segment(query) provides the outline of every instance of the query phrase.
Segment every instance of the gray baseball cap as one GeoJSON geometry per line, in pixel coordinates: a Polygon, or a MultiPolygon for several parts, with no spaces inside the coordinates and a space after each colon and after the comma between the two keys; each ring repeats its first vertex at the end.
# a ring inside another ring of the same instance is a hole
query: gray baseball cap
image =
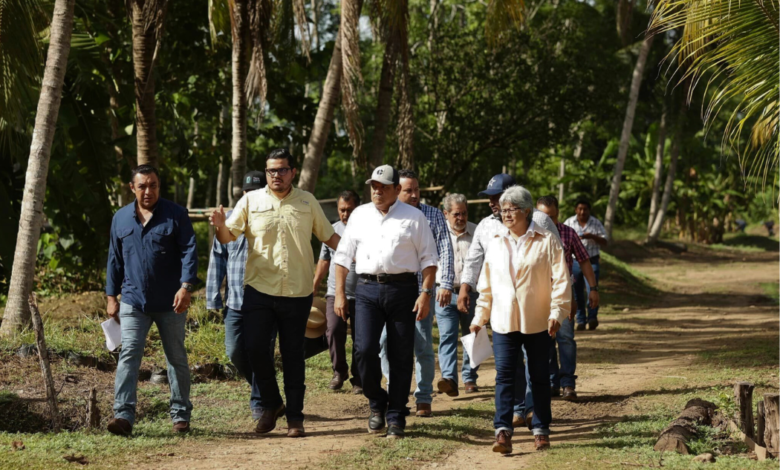
{"type": "Polygon", "coordinates": [[[374,170],[370,179],[366,180],[366,184],[369,184],[373,181],[375,181],[385,185],[396,185],[400,184],[400,178],[398,172],[390,165],[383,165],[378,167],[374,170]]]}

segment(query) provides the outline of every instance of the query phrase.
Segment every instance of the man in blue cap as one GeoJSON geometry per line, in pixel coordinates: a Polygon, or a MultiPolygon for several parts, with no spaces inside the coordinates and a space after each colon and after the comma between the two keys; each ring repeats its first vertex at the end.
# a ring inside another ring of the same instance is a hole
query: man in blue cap
{"type": "MultiPolygon", "coordinates": [[[[485,252],[489,240],[500,234],[505,233],[507,229],[502,223],[499,199],[505,190],[516,185],[515,179],[507,174],[499,174],[492,177],[486,190],[477,194],[488,199],[492,214],[481,221],[477,227],[461,275],[461,287],[458,296],[458,309],[463,313],[468,313],[470,305],[469,291],[476,291],[476,286],[484,260],[485,252]]],[[[527,385],[527,373],[524,365],[528,360],[518,360],[515,401],[515,418],[513,424],[515,428],[526,424],[530,425],[531,414],[533,406],[530,389],[527,385]]],[[[554,234],[560,244],[560,237],[556,224],[544,213],[534,208],[532,217],[535,224],[554,234]]]]}

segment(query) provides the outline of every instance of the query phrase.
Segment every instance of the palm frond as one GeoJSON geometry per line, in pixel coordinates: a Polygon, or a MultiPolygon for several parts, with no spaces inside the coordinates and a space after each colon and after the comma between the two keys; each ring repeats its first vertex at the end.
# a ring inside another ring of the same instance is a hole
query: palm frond
{"type": "Polygon", "coordinates": [[[246,83],[247,96],[250,103],[256,98],[260,99],[261,105],[265,101],[267,90],[265,59],[265,51],[269,43],[268,39],[271,28],[273,17],[274,4],[272,0],[249,0],[247,6],[247,12],[249,20],[248,36],[250,60],[246,83]]]}
{"type": "MultiPolygon", "coordinates": [[[[679,28],[683,31],[681,38],[675,45],[669,56],[677,58],[677,71],[681,81],[690,80],[695,86],[706,77],[709,100],[702,114],[708,127],[728,104],[730,113],[723,137],[723,147],[736,150],[746,176],[761,176],[760,180],[765,183],[768,172],[777,166],[780,153],[779,113],[780,83],[780,26],[778,22],[780,7],[778,0],[658,0],[650,25],[650,34],[656,34],[679,28]],[[744,131],[750,129],[746,146],[741,144],[744,131]]],[[[689,90],[689,102],[693,94],[689,90]]]]}
{"type": "Polygon", "coordinates": [[[308,24],[308,19],[305,12],[305,0],[292,0],[292,4],[295,16],[295,20],[297,24],[299,32],[301,44],[301,48],[304,55],[309,63],[311,59],[310,54],[310,44],[308,24]]]}
{"type": "Polygon", "coordinates": [[[208,0],[208,8],[209,28],[212,45],[216,45],[226,41],[223,40],[232,30],[232,18],[230,12],[232,11],[228,4],[228,0],[208,0]]]}
{"type": "Polygon", "coordinates": [[[365,159],[362,148],[363,128],[359,113],[357,98],[363,82],[360,63],[359,30],[359,19],[362,6],[362,0],[341,0],[341,23],[340,27],[342,54],[342,64],[343,76],[341,81],[342,105],[346,120],[350,143],[353,149],[353,155],[361,168],[365,166],[365,159]]]}
{"type": "Polygon", "coordinates": [[[515,30],[519,28],[523,22],[525,11],[525,5],[524,0],[490,0],[487,8],[485,24],[485,35],[490,46],[495,47],[505,40],[515,30]]]}
{"type": "Polygon", "coordinates": [[[38,31],[43,25],[36,24],[36,18],[41,17],[39,0],[0,0],[0,121],[15,124],[19,122],[26,107],[23,97],[31,95],[39,83],[43,60],[41,44],[38,39],[38,31]]]}

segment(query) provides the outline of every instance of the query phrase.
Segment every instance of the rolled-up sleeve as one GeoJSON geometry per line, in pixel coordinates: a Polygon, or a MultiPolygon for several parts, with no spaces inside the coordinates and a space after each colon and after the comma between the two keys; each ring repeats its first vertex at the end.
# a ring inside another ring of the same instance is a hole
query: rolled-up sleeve
{"type": "Polygon", "coordinates": [[[420,218],[415,223],[415,227],[413,240],[416,248],[421,271],[431,266],[437,266],[439,262],[437,245],[429,225],[426,218],[421,214],[420,218]]]}
{"type": "Polygon", "coordinates": [[[333,262],[340,266],[344,267],[348,269],[351,267],[356,254],[357,248],[356,231],[360,229],[351,228],[358,225],[358,222],[353,221],[353,225],[348,225],[345,229],[342,235],[336,251],[333,257],[333,262]]]}
{"type": "Polygon", "coordinates": [[[106,276],[106,296],[115,296],[120,295],[124,276],[124,260],[123,260],[121,243],[116,232],[116,218],[113,218],[110,232],[110,238],[106,276]]]}
{"type": "Polygon", "coordinates": [[[178,228],[177,235],[177,242],[181,255],[182,269],[180,282],[194,284],[198,283],[197,272],[197,262],[198,264],[196,236],[187,212],[183,210],[177,221],[178,228]]]}
{"type": "Polygon", "coordinates": [[[491,284],[490,279],[490,263],[486,261],[481,271],[477,288],[479,295],[476,302],[475,315],[472,321],[472,325],[483,326],[489,322],[491,315],[492,305],[493,301],[491,284]]]}
{"type": "Polygon", "coordinates": [[[551,241],[548,245],[548,255],[552,273],[552,284],[550,314],[549,319],[554,319],[561,323],[567,318],[570,312],[572,291],[570,277],[565,258],[564,250],[559,243],[555,243],[551,241]]]}

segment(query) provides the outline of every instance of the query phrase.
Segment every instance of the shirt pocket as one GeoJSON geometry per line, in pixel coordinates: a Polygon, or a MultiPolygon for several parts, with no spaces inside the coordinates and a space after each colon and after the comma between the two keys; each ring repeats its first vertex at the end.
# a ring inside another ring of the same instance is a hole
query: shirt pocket
{"type": "Polygon", "coordinates": [[[155,254],[166,255],[172,251],[174,247],[173,232],[173,228],[168,225],[162,225],[153,228],[149,233],[151,240],[151,246],[155,254]]]}
{"type": "Polygon", "coordinates": [[[310,232],[313,224],[311,207],[304,205],[297,205],[295,206],[291,206],[289,211],[287,213],[287,221],[291,228],[297,231],[302,230],[307,230],[310,232]]]}
{"type": "Polygon", "coordinates": [[[131,236],[134,231],[134,227],[122,229],[117,231],[117,237],[121,245],[123,258],[126,259],[131,255],[135,253],[133,241],[131,236]]]}
{"type": "Polygon", "coordinates": [[[262,205],[256,208],[251,209],[249,215],[249,225],[253,234],[263,233],[272,229],[275,222],[275,212],[272,205],[268,204],[266,205],[262,205]]]}

